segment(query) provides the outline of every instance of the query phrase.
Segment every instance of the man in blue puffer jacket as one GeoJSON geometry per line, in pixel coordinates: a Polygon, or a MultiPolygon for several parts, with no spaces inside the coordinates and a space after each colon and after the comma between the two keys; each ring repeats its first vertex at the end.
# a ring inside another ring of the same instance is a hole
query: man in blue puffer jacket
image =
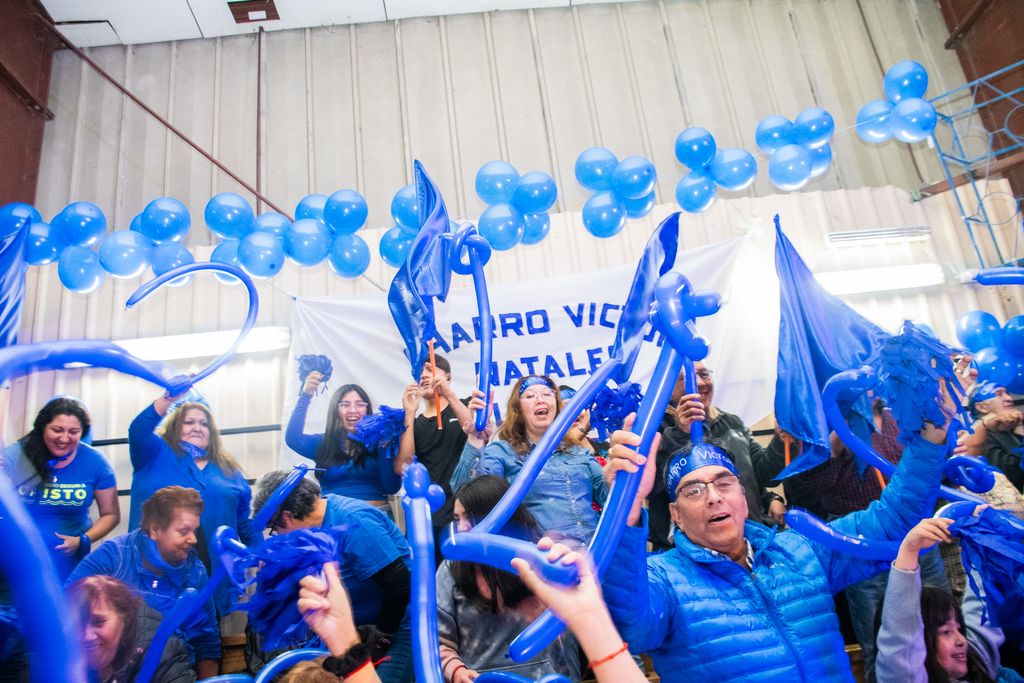
{"type": "MultiPolygon", "coordinates": [[[[675,549],[646,559],[647,522],[642,503],[653,483],[654,467],[646,469],[617,553],[603,577],[604,595],[616,624],[633,652],[649,652],[664,683],[698,680],[731,681],[853,681],[831,594],[886,569],[887,563],[861,560],[817,544],[794,532],[783,533],[747,519],[747,503],[737,471],[728,455],[715,445],[699,444],[678,451],[669,462],[665,477],[675,529],[675,549]]],[[[895,474],[878,502],[830,523],[840,533],[897,541],[933,510],[945,454],[945,430],[926,423],[919,436],[907,450],[895,474]]],[[[615,433],[607,475],[622,469],[633,472],[647,460],[626,446],[638,446],[640,437],[624,431],[615,433]]]]}

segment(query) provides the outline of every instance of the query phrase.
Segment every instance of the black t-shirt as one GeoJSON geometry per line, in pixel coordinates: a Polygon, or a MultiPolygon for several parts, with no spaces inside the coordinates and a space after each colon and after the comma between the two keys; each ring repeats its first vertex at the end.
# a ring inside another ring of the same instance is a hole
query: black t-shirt
{"type": "Polygon", "coordinates": [[[416,418],[413,427],[415,453],[418,460],[427,468],[431,481],[444,489],[446,497],[445,504],[433,516],[433,526],[444,526],[452,520],[452,491],[449,483],[455,468],[460,459],[467,437],[450,405],[442,411],[442,429],[438,430],[436,416],[421,415],[416,418]]]}

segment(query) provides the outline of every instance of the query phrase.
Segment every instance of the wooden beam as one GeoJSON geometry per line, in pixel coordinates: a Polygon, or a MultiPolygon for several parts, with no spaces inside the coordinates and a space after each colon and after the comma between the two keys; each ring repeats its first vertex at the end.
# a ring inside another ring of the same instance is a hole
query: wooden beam
{"type": "MultiPolygon", "coordinates": [[[[1024,164],[1024,151],[1019,151],[1011,155],[998,159],[990,164],[986,168],[961,174],[953,178],[953,186],[958,187],[968,183],[972,178],[977,179],[997,175],[1010,168],[1024,164]]],[[[919,191],[922,195],[929,196],[951,189],[949,181],[945,180],[922,187],[919,191]]]]}
{"type": "Polygon", "coordinates": [[[973,6],[968,10],[964,17],[952,30],[944,45],[945,49],[950,49],[954,47],[957,42],[966,35],[978,20],[986,8],[992,4],[993,0],[977,0],[973,6]]]}

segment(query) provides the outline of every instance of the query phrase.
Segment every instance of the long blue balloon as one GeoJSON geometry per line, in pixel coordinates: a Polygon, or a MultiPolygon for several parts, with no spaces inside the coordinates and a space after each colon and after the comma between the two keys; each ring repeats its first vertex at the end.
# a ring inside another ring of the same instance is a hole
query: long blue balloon
{"type": "MultiPolygon", "coordinates": [[[[491,316],[488,292],[483,268],[489,260],[492,252],[488,241],[478,234],[477,228],[471,224],[465,224],[457,230],[453,239],[450,255],[451,269],[462,275],[472,275],[474,285],[480,323],[480,355],[478,379],[478,389],[485,398],[489,396],[492,374],[491,362],[492,354],[493,321],[491,316]],[[465,253],[468,262],[462,257],[465,253]]],[[[488,400],[484,409],[478,411],[475,420],[475,427],[478,432],[483,432],[486,428],[489,416],[490,404],[488,400]]]]}
{"type": "Polygon", "coordinates": [[[125,305],[126,309],[130,309],[164,284],[186,274],[201,271],[212,271],[234,276],[244,285],[248,293],[249,300],[246,318],[240,331],[233,344],[219,357],[189,379],[187,384],[182,391],[206,378],[233,357],[242,342],[256,323],[259,305],[259,296],[253,280],[239,268],[228,264],[209,262],[198,262],[184,265],[173,269],[143,284],[130,296],[125,305]]]}
{"type": "Polygon", "coordinates": [[[843,534],[812,514],[800,509],[793,509],[786,512],[785,517],[787,526],[793,531],[799,533],[811,540],[836,551],[851,555],[860,559],[880,561],[895,559],[901,541],[877,540],[843,534]]]}
{"type": "Polygon", "coordinates": [[[316,648],[302,648],[283,653],[270,661],[264,668],[260,670],[255,679],[255,683],[269,683],[277,676],[298,663],[316,658],[330,653],[325,650],[316,648]]]}
{"type": "MultiPolygon", "coordinates": [[[[853,433],[843,416],[838,404],[838,398],[845,393],[851,391],[865,391],[873,386],[876,378],[874,370],[866,365],[858,369],[841,372],[829,379],[822,393],[822,399],[825,415],[830,427],[855,456],[870,465],[875,467],[885,475],[891,477],[896,467],[853,433]]],[[[955,490],[943,485],[940,489],[940,496],[948,500],[969,501],[981,504],[986,501],[978,497],[955,490]]],[[[956,430],[951,425],[949,431],[951,445],[947,443],[950,453],[955,445],[956,430]]]]}
{"type": "Polygon", "coordinates": [[[980,284],[988,286],[1009,285],[1017,285],[1024,284],[1024,268],[1018,267],[997,267],[981,271],[975,276],[975,280],[980,284]]]}
{"type": "MultiPolygon", "coordinates": [[[[669,272],[659,278],[655,287],[651,318],[652,324],[665,338],[649,387],[639,407],[631,432],[640,435],[639,452],[650,453],[653,440],[686,356],[694,360],[702,360],[708,353],[708,344],[697,332],[694,322],[695,318],[715,314],[722,303],[716,293],[694,293],[689,282],[681,273],[669,272]]],[[[621,471],[617,473],[589,548],[598,576],[607,568],[619,543],[642,476],[642,469],[634,474],[621,471]]],[[[509,655],[514,661],[523,662],[535,657],[564,630],[565,624],[549,609],[521,633],[510,646],[509,655]]],[[[650,457],[648,465],[656,460],[650,457]]]]}
{"type": "Polygon", "coordinates": [[[495,671],[493,672],[483,672],[476,680],[477,683],[569,683],[569,679],[562,675],[554,673],[545,675],[535,681],[527,677],[515,673],[503,671],[495,671]]]}
{"type": "Polygon", "coordinates": [[[474,562],[491,566],[512,572],[511,559],[518,558],[527,560],[538,574],[546,581],[568,586],[577,584],[579,580],[578,570],[575,565],[564,565],[547,561],[547,553],[540,551],[534,543],[497,534],[471,533],[459,533],[451,535],[442,545],[443,556],[448,560],[474,562]]]}
{"type": "Polygon", "coordinates": [[[429,474],[422,463],[414,462],[406,468],[403,481],[406,492],[403,502],[406,519],[407,534],[411,551],[411,603],[414,665],[417,683],[444,683],[441,665],[438,634],[433,532],[431,513],[444,503],[444,491],[435,484],[431,484],[429,474]]]}

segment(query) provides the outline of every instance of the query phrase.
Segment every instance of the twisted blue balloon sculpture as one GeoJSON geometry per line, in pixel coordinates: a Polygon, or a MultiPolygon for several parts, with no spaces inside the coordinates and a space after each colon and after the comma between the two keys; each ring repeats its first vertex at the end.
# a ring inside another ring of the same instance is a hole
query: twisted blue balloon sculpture
{"type": "Polygon", "coordinates": [[[473,224],[465,224],[456,231],[452,240],[450,255],[450,266],[453,271],[461,275],[472,275],[480,322],[480,356],[478,378],[478,389],[485,398],[486,405],[483,410],[478,410],[475,419],[475,427],[478,432],[483,432],[486,428],[489,416],[490,402],[486,400],[491,385],[492,369],[491,365],[492,353],[493,320],[491,314],[487,287],[483,269],[492,254],[490,245],[473,224]]]}

